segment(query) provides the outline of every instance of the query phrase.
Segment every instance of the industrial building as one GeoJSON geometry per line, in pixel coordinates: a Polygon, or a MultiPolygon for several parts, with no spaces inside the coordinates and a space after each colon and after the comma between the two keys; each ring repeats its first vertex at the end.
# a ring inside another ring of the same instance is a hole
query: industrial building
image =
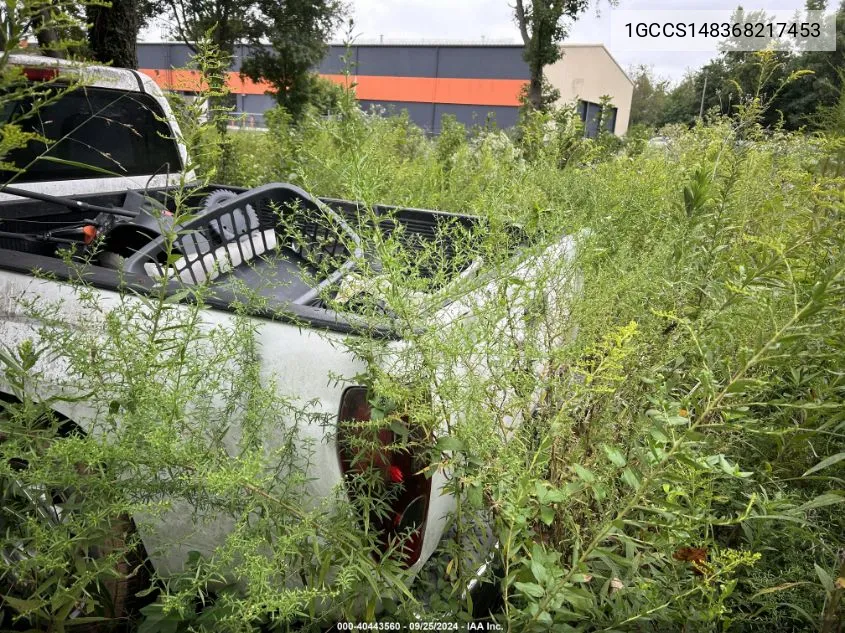
{"type": "MultiPolygon", "coordinates": [[[[449,114],[469,126],[493,120],[502,128],[512,127],[517,121],[521,93],[529,78],[528,66],[522,58],[523,46],[509,44],[403,43],[399,44],[355,44],[348,50],[342,45],[331,45],[317,72],[329,79],[342,84],[347,67],[353,72],[358,100],[365,109],[376,106],[389,112],[407,110],[411,119],[428,132],[438,134],[442,115],[449,114]]],[[[561,92],[561,103],[578,103],[587,136],[596,136],[596,118],[600,96],[609,95],[615,108],[607,122],[609,131],[621,136],[627,132],[633,84],[603,44],[568,44],[563,46],[564,58],[546,69],[546,78],[561,92]]],[[[196,89],[196,77],[186,67],[192,53],[188,46],[178,43],[138,43],[139,68],[158,82],[162,88],[189,93],[196,89]]],[[[249,56],[249,46],[239,45],[229,75],[229,86],[234,96],[234,114],[241,117],[245,125],[263,126],[263,113],[274,105],[274,98],[266,93],[269,86],[240,77],[241,61],[249,56]]]]}

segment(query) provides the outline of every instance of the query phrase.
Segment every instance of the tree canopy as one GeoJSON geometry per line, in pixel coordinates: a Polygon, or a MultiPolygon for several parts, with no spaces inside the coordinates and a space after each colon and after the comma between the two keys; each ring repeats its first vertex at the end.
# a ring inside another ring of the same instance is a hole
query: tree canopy
{"type": "Polygon", "coordinates": [[[263,80],[272,85],[277,101],[297,117],[316,89],[312,69],[325,54],[327,39],[346,11],[342,0],[253,0],[245,2],[236,0],[165,0],[180,38],[190,46],[206,33],[211,32],[211,39],[221,52],[232,55],[237,42],[249,44],[250,56],[243,62],[241,73],[256,81],[263,80]]]}
{"type": "Polygon", "coordinates": [[[590,0],[516,0],[515,9],[515,20],[520,32],[524,45],[524,58],[529,67],[529,82],[527,92],[527,102],[534,110],[543,110],[548,104],[543,94],[543,70],[545,66],[552,64],[561,58],[560,43],[568,36],[569,22],[574,20],[590,7],[590,0]]]}
{"type": "Polygon", "coordinates": [[[252,41],[254,45],[250,57],[243,62],[242,73],[254,80],[265,80],[273,86],[277,101],[296,117],[319,90],[316,76],[312,71],[325,54],[327,40],[343,15],[344,7],[340,0],[261,0],[254,4],[264,19],[256,20],[252,41]],[[268,42],[270,46],[259,46],[263,42],[268,42]]]}
{"type": "MultiPolygon", "coordinates": [[[[835,52],[803,51],[780,51],[767,53],[765,65],[760,54],[736,50],[729,46],[716,58],[686,76],[673,87],[668,80],[656,77],[650,68],[641,65],[631,70],[634,87],[631,123],[657,128],[669,123],[692,124],[699,116],[703,97],[704,111],[729,115],[759,87],[759,98],[767,104],[762,123],[769,126],[780,125],[787,129],[814,128],[819,124],[817,114],[836,105],[843,88],[842,70],[845,66],[845,0],[834,15],[837,43],[835,52]]],[[[824,0],[808,0],[806,10],[824,10],[824,0]]]]}

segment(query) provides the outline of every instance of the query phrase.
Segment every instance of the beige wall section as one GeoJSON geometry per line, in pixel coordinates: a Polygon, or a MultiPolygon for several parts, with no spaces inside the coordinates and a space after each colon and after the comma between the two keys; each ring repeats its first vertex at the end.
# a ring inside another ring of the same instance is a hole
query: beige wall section
{"type": "Polygon", "coordinates": [[[557,104],[573,103],[577,99],[598,103],[602,95],[611,95],[613,104],[617,109],[617,114],[614,133],[623,136],[627,131],[630,116],[633,84],[603,44],[566,44],[561,47],[564,54],[562,58],[545,69],[545,75],[552,85],[560,91],[561,97],[557,104]]]}

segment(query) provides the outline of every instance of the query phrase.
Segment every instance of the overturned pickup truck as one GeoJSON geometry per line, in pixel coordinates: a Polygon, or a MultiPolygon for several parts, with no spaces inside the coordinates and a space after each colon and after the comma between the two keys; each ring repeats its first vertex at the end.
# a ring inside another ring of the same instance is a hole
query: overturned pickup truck
{"type": "MultiPolygon", "coordinates": [[[[370,409],[367,388],[347,381],[368,371],[367,363],[346,344],[353,338],[379,337],[398,347],[408,344],[392,326],[389,305],[377,320],[373,311],[356,310],[356,294],[379,294],[365,277],[380,266],[371,242],[362,236],[361,226],[374,224],[382,236],[398,234],[409,253],[437,241],[447,284],[476,279],[480,288],[496,283],[494,274],[486,277],[483,262],[457,258],[445,236],[449,230],[482,231],[485,225],[480,218],[433,211],[380,206],[365,209],[354,202],[313,197],[291,184],[269,184],[251,190],[194,184],[178,126],[164,96],[150,79],[134,71],[74,65],[50,59],[27,56],[12,58],[29,82],[47,82],[63,92],[21,123],[54,143],[32,142],[5,158],[25,171],[3,171],[0,197],[0,339],[8,349],[33,338],[38,330],[22,313],[17,301],[23,297],[57,305],[69,324],[76,319],[71,281],[82,275],[104,304],[128,289],[143,297],[166,279],[173,301],[184,300],[180,289],[205,287],[203,315],[210,326],[232,320],[247,288],[262,299],[248,314],[254,321],[262,375],[289,396],[316,405],[324,422],[301,426],[298,436],[309,443],[304,506],[328,499],[343,487],[356,459],[342,444],[341,421],[368,418],[370,409]],[[71,90],[62,89],[65,80],[79,84],[71,90]]],[[[402,553],[404,566],[416,574],[437,549],[456,499],[442,490],[450,474],[441,470],[427,471],[414,454],[397,454],[382,470],[402,489],[391,498],[390,518],[376,522],[387,548],[396,534],[408,537],[402,553]]],[[[138,521],[140,535],[155,571],[163,575],[180,570],[191,551],[212,552],[226,535],[227,522],[189,512],[169,512],[153,520],[138,521]]],[[[440,304],[425,317],[445,328],[469,316],[471,300],[440,304]]],[[[55,405],[56,413],[86,433],[90,414],[83,401],[55,405]]],[[[544,256],[565,260],[573,244],[566,238],[544,256]]],[[[532,266],[521,260],[510,273],[530,280],[532,266]]],[[[6,121],[32,105],[22,101],[5,108],[6,121]]],[[[0,397],[11,403],[16,394],[0,375],[0,397]]],[[[3,551],[6,562],[26,553],[3,551]]],[[[482,572],[487,552],[480,552],[476,559],[482,572]]]]}

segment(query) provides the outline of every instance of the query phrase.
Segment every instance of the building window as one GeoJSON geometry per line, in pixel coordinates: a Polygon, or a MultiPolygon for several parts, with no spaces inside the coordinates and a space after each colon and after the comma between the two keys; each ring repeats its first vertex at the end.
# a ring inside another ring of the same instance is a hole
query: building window
{"type": "MultiPolygon", "coordinates": [[[[587,138],[596,138],[599,132],[598,128],[601,111],[601,106],[596,103],[582,100],[578,100],[578,110],[582,123],[584,123],[584,133],[587,138]]],[[[616,123],[617,111],[617,107],[611,107],[602,125],[603,129],[612,133],[614,132],[616,123]]]]}
{"type": "Polygon", "coordinates": [[[587,109],[588,103],[582,100],[578,100],[578,110],[582,123],[586,121],[587,113],[587,109]]]}

